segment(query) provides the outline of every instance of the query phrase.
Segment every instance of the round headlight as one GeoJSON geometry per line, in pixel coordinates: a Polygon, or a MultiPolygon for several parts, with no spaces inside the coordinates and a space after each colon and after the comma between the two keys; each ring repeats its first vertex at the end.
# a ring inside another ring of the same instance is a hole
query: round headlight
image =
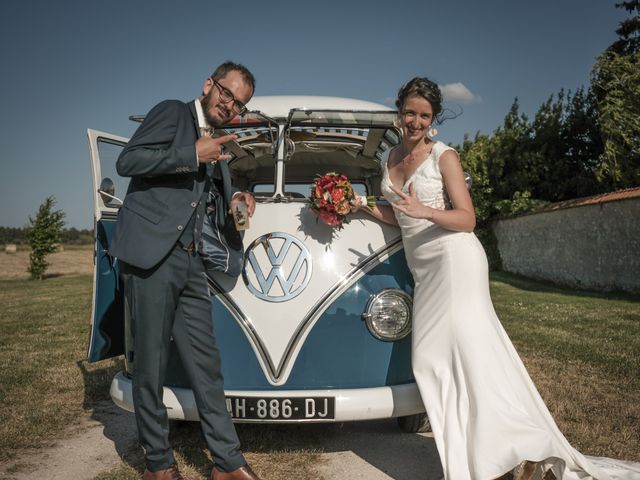
{"type": "Polygon", "coordinates": [[[385,289],[370,298],[368,302],[363,316],[371,333],[377,338],[386,341],[393,341],[401,339],[407,336],[411,330],[411,322],[412,300],[410,296],[402,290],[392,289],[385,289]]]}

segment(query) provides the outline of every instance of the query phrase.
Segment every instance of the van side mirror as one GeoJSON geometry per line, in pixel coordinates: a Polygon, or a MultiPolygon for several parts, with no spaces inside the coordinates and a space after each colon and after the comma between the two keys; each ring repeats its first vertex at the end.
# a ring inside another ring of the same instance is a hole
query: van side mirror
{"type": "Polygon", "coordinates": [[[118,205],[122,205],[123,201],[116,197],[115,196],[115,185],[113,181],[108,177],[104,177],[101,182],[98,191],[105,205],[109,205],[113,201],[118,202],[118,205]]]}

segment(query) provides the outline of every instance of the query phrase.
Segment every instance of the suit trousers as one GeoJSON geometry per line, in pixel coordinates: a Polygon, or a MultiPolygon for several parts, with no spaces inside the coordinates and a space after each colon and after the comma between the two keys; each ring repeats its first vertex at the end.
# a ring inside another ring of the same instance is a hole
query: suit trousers
{"type": "Polygon", "coordinates": [[[176,247],[155,267],[146,271],[127,264],[121,264],[126,299],[131,317],[131,328],[134,348],[133,399],[140,443],[144,449],[148,470],[155,471],[164,469],[176,462],[168,438],[169,429],[167,413],[162,400],[163,387],[172,337],[192,388],[199,414],[204,437],[217,465],[224,471],[232,471],[246,464],[232,420],[226,408],[220,357],[214,334],[211,303],[203,262],[198,254],[176,247]]]}

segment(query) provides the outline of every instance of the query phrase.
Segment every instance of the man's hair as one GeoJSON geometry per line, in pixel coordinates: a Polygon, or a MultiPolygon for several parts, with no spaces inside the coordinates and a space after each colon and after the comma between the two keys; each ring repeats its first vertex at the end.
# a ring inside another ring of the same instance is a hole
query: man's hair
{"type": "Polygon", "coordinates": [[[252,92],[255,92],[255,79],[252,73],[243,65],[230,61],[226,61],[215,69],[211,76],[214,80],[218,81],[227,75],[231,71],[238,71],[242,75],[243,79],[251,88],[252,92]]]}

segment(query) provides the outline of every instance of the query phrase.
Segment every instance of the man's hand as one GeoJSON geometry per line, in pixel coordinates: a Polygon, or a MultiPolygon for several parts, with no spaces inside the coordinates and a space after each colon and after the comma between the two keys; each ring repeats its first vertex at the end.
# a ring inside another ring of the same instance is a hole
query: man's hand
{"type": "Polygon", "coordinates": [[[207,136],[203,136],[196,141],[195,145],[199,163],[211,163],[222,160],[230,160],[231,155],[222,153],[222,145],[237,138],[237,135],[226,135],[214,138],[207,136]]]}
{"type": "Polygon", "coordinates": [[[246,203],[248,215],[252,217],[255,210],[256,203],[255,199],[251,193],[247,192],[236,192],[232,198],[230,207],[231,211],[235,211],[235,207],[238,203],[242,202],[246,203]]]}

